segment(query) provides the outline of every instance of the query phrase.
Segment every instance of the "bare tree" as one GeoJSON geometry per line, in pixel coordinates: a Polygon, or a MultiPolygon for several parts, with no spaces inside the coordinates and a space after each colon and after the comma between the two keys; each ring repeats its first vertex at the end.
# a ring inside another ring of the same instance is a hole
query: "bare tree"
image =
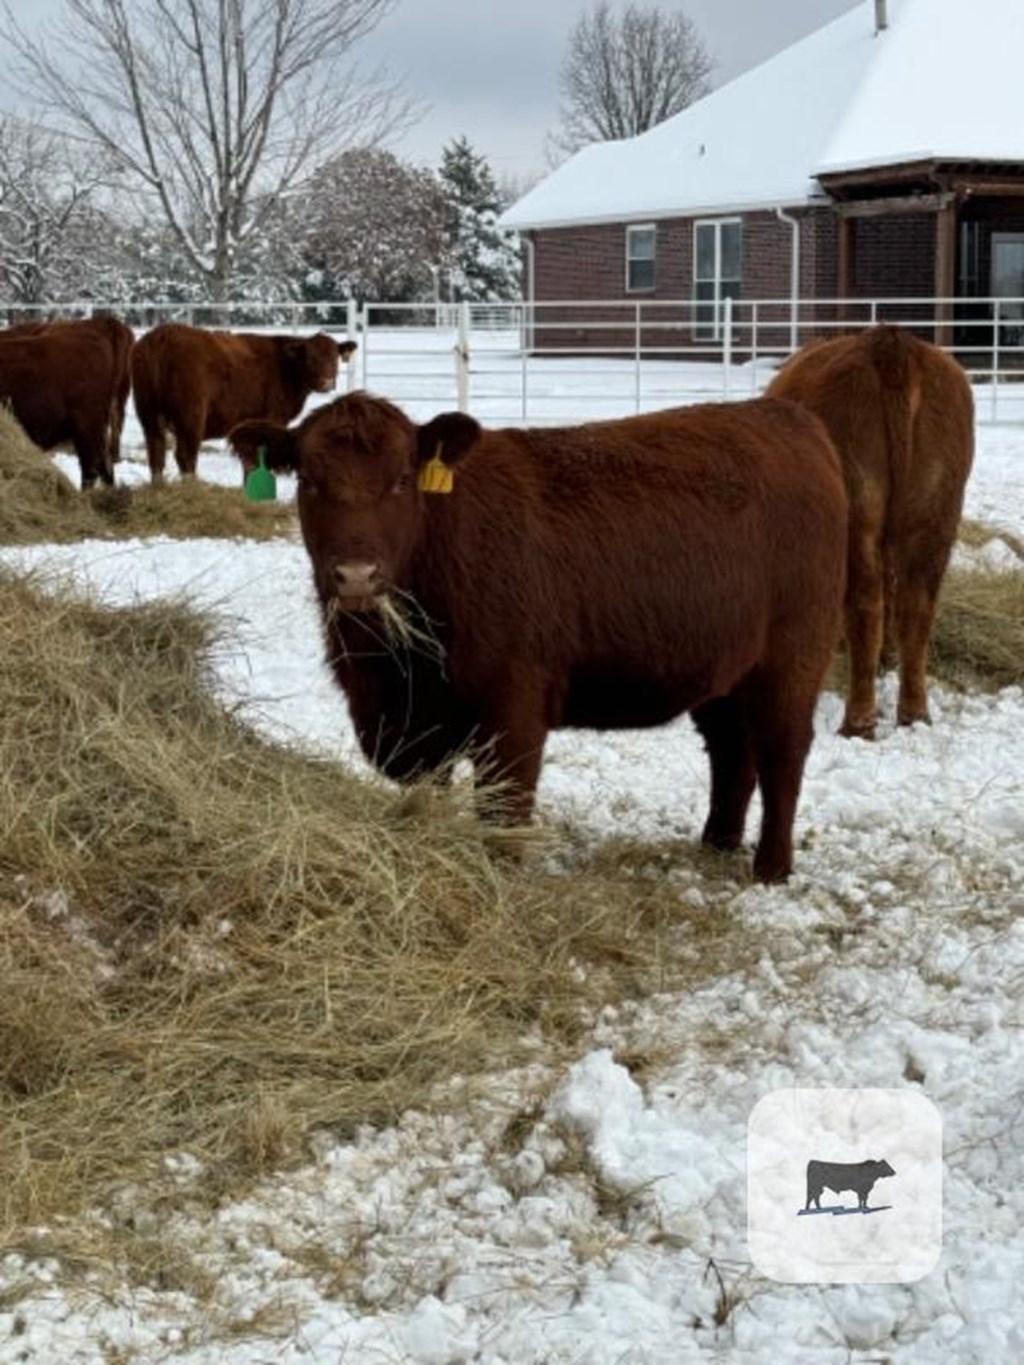
{"type": "Polygon", "coordinates": [[[4,4],[24,94],[44,91],[46,112],[82,140],[107,154],[141,191],[146,209],[165,223],[212,300],[227,301],[240,260],[282,198],[300,186],[318,164],[353,142],[373,143],[407,125],[412,108],[380,72],[365,77],[347,63],[352,47],[395,6],[398,0],[65,0],[65,16],[38,36],[28,35],[4,4]]]}
{"type": "Polygon", "coordinates": [[[83,148],[35,124],[8,116],[0,116],[0,288],[10,302],[27,303],[66,301],[88,289],[96,263],[112,244],[113,232],[97,200],[108,179],[109,168],[86,153],[83,148]]]}
{"type": "Polygon", "coordinates": [[[599,0],[589,12],[582,14],[571,29],[559,79],[562,100],[559,127],[548,139],[549,156],[555,161],[591,142],[627,138],[643,132],[694,102],[710,90],[710,76],[714,65],[693,22],[683,14],[630,3],[616,16],[607,0],[599,0]]]}

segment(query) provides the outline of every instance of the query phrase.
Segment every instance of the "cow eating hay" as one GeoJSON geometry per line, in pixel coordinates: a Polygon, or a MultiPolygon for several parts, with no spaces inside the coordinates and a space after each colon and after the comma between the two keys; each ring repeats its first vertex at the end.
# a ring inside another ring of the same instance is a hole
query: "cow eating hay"
{"type": "Polygon", "coordinates": [[[766,402],[701,407],[563,429],[484,431],[466,414],[446,413],[419,428],[389,402],[358,392],[318,410],[293,429],[270,422],[245,422],[230,434],[234,449],[249,464],[262,448],[269,467],[297,472],[299,516],[324,616],[329,661],[345,693],[363,751],[387,774],[399,780],[442,768],[471,744],[489,772],[507,781],[511,818],[529,819],[548,730],[560,727],[622,728],[660,725],[689,710],[706,743],[711,767],[711,800],[703,840],[717,849],[738,848],[755,783],[765,808],[754,873],[766,882],[787,877],[792,867],[792,827],[818,691],[838,635],[844,577],[847,506],[837,459],[821,423],[792,403],[766,402]],[[443,649],[399,654],[382,637],[378,604],[397,590],[443,649]]]}

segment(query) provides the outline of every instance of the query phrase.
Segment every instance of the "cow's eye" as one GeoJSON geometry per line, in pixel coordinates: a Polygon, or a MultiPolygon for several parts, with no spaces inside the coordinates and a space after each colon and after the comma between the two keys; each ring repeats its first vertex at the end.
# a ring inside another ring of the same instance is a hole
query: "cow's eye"
{"type": "Polygon", "coordinates": [[[403,493],[410,486],[411,480],[410,474],[406,473],[398,478],[393,484],[391,488],[391,493],[397,495],[403,493]]]}

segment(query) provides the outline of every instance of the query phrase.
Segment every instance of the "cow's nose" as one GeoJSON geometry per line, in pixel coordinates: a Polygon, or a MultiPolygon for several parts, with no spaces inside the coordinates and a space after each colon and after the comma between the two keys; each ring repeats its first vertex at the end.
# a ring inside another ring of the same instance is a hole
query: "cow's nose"
{"type": "Polygon", "coordinates": [[[354,561],[335,564],[334,575],[337,592],[343,596],[361,597],[371,595],[379,589],[381,584],[380,566],[375,562],[354,561]]]}

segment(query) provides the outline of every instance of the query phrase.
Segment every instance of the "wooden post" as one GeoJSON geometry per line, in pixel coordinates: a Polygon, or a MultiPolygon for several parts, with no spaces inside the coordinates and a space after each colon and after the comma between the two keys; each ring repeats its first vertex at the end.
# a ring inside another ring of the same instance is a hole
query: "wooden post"
{"type": "Polygon", "coordinates": [[[855,237],[856,219],[852,217],[840,216],[837,227],[837,297],[840,301],[837,322],[846,323],[849,314],[843,302],[851,297],[855,262],[855,237]]]}
{"type": "Polygon", "coordinates": [[[936,211],[935,226],[935,276],[934,289],[936,297],[941,300],[936,306],[935,344],[945,347],[952,345],[952,299],[955,293],[956,236],[957,224],[956,200],[954,199],[936,211]]]}

